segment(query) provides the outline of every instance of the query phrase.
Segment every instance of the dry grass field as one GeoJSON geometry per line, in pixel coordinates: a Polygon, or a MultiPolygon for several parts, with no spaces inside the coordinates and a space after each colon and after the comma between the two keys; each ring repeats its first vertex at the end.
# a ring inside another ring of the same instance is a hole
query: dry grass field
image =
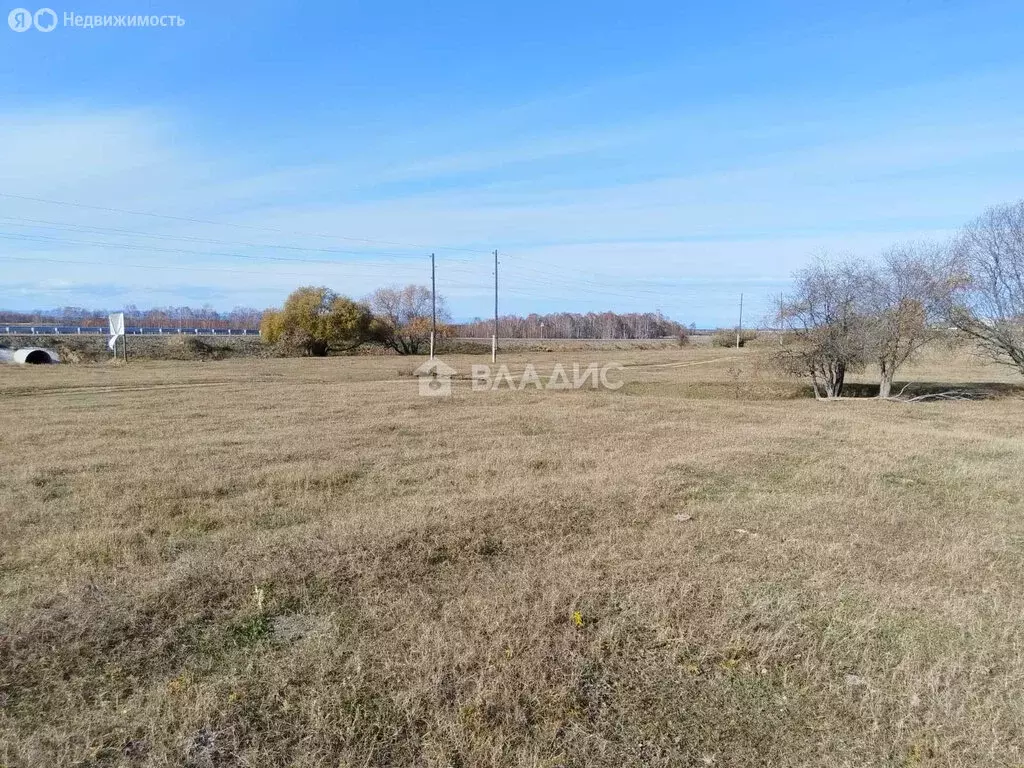
{"type": "MultiPolygon", "coordinates": [[[[763,365],[763,350],[667,349],[514,354],[509,366],[620,360],[626,385],[618,391],[475,392],[460,378],[451,398],[421,398],[410,372],[418,362],[391,357],[0,368],[0,766],[247,766],[1022,766],[1024,747],[1024,403],[1009,372],[960,356],[924,359],[909,375],[926,384],[1003,382],[995,400],[904,404],[860,399],[818,404],[763,365]]],[[[447,359],[463,372],[480,358],[447,359]]]]}

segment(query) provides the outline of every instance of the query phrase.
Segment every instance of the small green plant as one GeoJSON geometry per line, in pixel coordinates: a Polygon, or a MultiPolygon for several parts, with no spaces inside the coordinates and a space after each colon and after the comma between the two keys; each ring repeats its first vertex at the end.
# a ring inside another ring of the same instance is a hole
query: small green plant
{"type": "Polygon", "coordinates": [[[265,615],[258,615],[234,624],[231,629],[231,635],[236,644],[243,647],[254,645],[267,638],[271,634],[272,628],[270,621],[265,615]]]}
{"type": "Polygon", "coordinates": [[[271,635],[273,628],[266,609],[266,589],[258,585],[254,585],[252,596],[252,600],[254,611],[253,615],[232,625],[231,634],[236,644],[243,647],[254,645],[266,639],[271,635]]]}

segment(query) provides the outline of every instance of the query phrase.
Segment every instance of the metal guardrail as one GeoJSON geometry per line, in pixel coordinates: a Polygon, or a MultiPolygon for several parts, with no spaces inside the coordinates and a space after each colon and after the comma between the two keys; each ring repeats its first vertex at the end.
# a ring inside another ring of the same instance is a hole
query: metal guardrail
{"type": "MultiPolygon", "coordinates": [[[[8,324],[0,323],[0,335],[96,335],[105,336],[110,335],[106,326],[82,326],[39,324],[8,324]]],[[[142,335],[146,336],[161,335],[255,336],[259,336],[259,329],[221,329],[150,327],[125,327],[126,335],[142,335]]]]}

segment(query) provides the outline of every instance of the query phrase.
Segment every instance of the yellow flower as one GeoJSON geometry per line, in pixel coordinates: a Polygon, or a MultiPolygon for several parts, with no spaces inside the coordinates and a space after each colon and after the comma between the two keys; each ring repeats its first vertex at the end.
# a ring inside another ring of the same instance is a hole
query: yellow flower
{"type": "Polygon", "coordinates": [[[584,621],[582,615],[580,611],[575,611],[572,615],[572,621],[575,626],[579,627],[583,627],[584,621]]]}

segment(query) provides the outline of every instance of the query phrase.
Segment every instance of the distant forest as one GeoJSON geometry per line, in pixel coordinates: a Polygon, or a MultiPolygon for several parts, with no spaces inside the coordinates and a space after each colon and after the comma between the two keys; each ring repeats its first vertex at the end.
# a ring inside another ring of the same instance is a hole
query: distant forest
{"type": "MultiPolygon", "coordinates": [[[[559,313],[540,315],[534,313],[524,317],[512,315],[498,317],[498,335],[503,338],[600,339],[654,339],[689,333],[694,327],[689,328],[658,313],[634,313],[622,314],[611,312],[596,313],[559,313]]],[[[493,334],[494,319],[477,319],[472,322],[454,325],[454,336],[488,338],[493,334]]]]}
{"type": "MultiPolygon", "coordinates": [[[[499,318],[499,336],[503,338],[602,339],[649,339],[678,336],[693,330],[658,313],[575,313],[531,314],[527,316],[506,315],[499,318]]],[[[240,307],[221,313],[210,307],[160,307],[142,310],[130,304],[124,309],[126,325],[132,326],[213,329],[253,329],[259,327],[263,311],[256,308],[240,307]]],[[[0,323],[67,325],[89,327],[107,326],[108,310],[93,310],[77,307],[65,307],[60,309],[22,312],[0,310],[0,323]]],[[[493,332],[493,319],[476,319],[472,322],[448,324],[447,329],[452,336],[489,338],[493,332]]]]}

